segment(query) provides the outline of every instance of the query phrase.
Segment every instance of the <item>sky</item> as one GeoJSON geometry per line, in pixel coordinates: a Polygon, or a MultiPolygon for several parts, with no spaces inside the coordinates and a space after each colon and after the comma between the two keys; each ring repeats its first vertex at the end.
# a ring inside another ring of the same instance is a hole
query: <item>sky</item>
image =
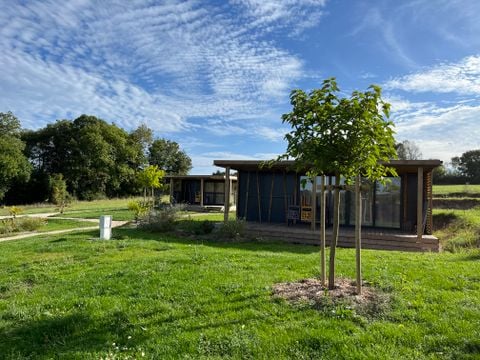
{"type": "Polygon", "coordinates": [[[480,0],[288,0],[158,1],[138,0],[126,1],[52,0],[30,1],[0,0],[0,112],[12,111],[20,120],[24,128],[38,129],[59,119],[74,119],[82,114],[94,115],[130,131],[144,123],[154,131],[155,136],[177,141],[193,160],[192,174],[208,174],[215,171],[213,159],[270,159],[285,151],[286,143],[283,137],[290,130],[281,120],[281,115],[290,111],[289,93],[297,88],[307,91],[320,87],[325,78],[335,77],[345,97],[355,90],[366,90],[371,83],[382,86],[384,99],[392,105],[391,120],[395,123],[396,141],[410,140],[418,145],[425,159],[439,159],[446,162],[468,150],[480,149],[480,0]]]}

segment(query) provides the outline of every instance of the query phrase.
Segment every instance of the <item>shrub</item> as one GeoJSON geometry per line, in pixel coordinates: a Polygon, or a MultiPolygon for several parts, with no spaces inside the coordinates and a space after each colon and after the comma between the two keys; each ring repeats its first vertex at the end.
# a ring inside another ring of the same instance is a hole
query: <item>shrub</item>
{"type": "Polygon", "coordinates": [[[180,230],[181,230],[187,233],[197,235],[204,235],[212,233],[212,232],[215,228],[215,223],[209,220],[199,221],[189,219],[187,220],[181,221],[180,225],[179,226],[180,230]]]}
{"type": "Polygon", "coordinates": [[[33,231],[37,230],[41,227],[46,224],[46,220],[41,218],[28,217],[24,217],[18,220],[18,231],[33,231]]]}
{"type": "Polygon", "coordinates": [[[165,232],[174,230],[177,222],[180,210],[182,210],[182,207],[176,206],[169,207],[165,207],[161,209],[153,209],[146,215],[139,220],[139,227],[150,231],[159,232],[165,232]]]}
{"type": "Polygon", "coordinates": [[[14,219],[19,215],[23,213],[23,208],[22,208],[15,206],[13,206],[9,208],[9,213],[13,218],[14,219]]]}
{"type": "Polygon", "coordinates": [[[243,237],[245,234],[245,228],[246,226],[245,221],[240,219],[241,220],[230,220],[222,224],[220,228],[219,229],[219,234],[221,238],[228,239],[237,239],[243,237]]]}
{"type": "Polygon", "coordinates": [[[45,220],[40,218],[26,217],[15,219],[5,219],[0,222],[0,234],[6,234],[25,231],[33,231],[37,230],[45,224],[45,220]]]}
{"type": "Polygon", "coordinates": [[[140,218],[144,216],[148,213],[149,207],[145,205],[139,201],[130,201],[127,206],[129,210],[133,212],[134,216],[134,220],[138,222],[140,218]]]}

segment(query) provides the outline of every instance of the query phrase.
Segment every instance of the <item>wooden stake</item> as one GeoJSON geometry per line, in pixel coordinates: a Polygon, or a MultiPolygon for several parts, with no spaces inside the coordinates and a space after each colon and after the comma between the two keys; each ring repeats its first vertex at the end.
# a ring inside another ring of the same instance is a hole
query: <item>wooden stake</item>
{"type": "Polygon", "coordinates": [[[356,259],[356,286],[357,294],[362,294],[362,284],[361,261],[361,211],[361,177],[357,176],[355,183],[355,237],[356,259]]]}
{"type": "Polygon", "coordinates": [[[335,264],[336,248],[338,240],[339,229],[340,207],[340,176],[337,172],[335,175],[334,201],[334,219],[332,239],[330,245],[329,275],[329,281],[328,288],[332,291],[335,287],[335,264]]]}
{"type": "Polygon", "coordinates": [[[274,184],[275,172],[272,172],[272,178],[271,183],[270,196],[269,207],[268,218],[268,222],[271,222],[271,215],[273,200],[274,184]]]}
{"type": "Polygon", "coordinates": [[[320,231],[321,265],[321,282],[322,286],[326,286],[326,265],[325,236],[325,228],[326,202],[326,198],[324,190],[325,181],[325,177],[323,174],[321,177],[321,185],[320,202],[321,214],[320,231]]]}
{"type": "Polygon", "coordinates": [[[285,221],[288,225],[288,211],[287,194],[287,187],[286,174],[287,173],[283,172],[283,181],[284,199],[284,205],[285,221]]]}
{"type": "Polygon", "coordinates": [[[316,176],[314,176],[312,180],[312,184],[311,209],[311,227],[312,231],[315,231],[316,225],[316,176]]]}

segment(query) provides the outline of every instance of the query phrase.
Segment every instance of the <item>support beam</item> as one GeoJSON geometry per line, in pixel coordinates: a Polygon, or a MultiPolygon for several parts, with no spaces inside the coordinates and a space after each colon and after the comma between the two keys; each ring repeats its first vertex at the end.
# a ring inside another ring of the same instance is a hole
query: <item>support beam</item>
{"type": "Polygon", "coordinates": [[[417,182],[417,241],[420,242],[422,241],[423,229],[423,167],[419,167],[418,169],[417,182]]]}
{"type": "Polygon", "coordinates": [[[203,209],[204,203],[204,180],[202,177],[200,180],[200,205],[203,209]]]}
{"type": "Polygon", "coordinates": [[[311,203],[312,209],[311,218],[312,216],[311,223],[311,230],[315,232],[316,226],[316,180],[316,176],[314,176],[312,180],[312,190],[311,203]]]}
{"type": "Polygon", "coordinates": [[[224,210],[224,221],[227,222],[229,217],[230,203],[230,168],[228,165],[225,169],[225,183],[224,210]]]}
{"type": "Polygon", "coordinates": [[[173,196],[174,192],[174,182],[173,178],[170,178],[170,195],[169,193],[170,199],[170,204],[173,204],[174,200],[173,196]]]}

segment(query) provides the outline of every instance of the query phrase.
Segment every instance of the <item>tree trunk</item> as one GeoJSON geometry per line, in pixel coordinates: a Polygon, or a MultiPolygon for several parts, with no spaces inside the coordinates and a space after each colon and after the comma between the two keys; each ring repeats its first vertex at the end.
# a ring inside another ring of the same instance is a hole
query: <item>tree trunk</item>
{"type": "Polygon", "coordinates": [[[321,282],[322,286],[326,286],[326,266],[325,243],[325,220],[326,210],[325,193],[324,189],[325,185],[325,177],[323,174],[321,177],[320,207],[320,215],[321,219],[320,224],[320,238],[321,260],[321,271],[320,269],[321,277],[321,282]]]}
{"type": "Polygon", "coordinates": [[[331,243],[330,248],[329,275],[329,281],[328,288],[331,290],[335,288],[335,258],[336,248],[338,240],[339,226],[339,219],[340,215],[339,211],[340,207],[340,176],[337,172],[335,175],[334,201],[334,216],[333,231],[331,243]]]}
{"type": "Polygon", "coordinates": [[[355,236],[356,258],[356,288],[357,294],[362,294],[362,284],[361,261],[361,225],[362,215],[361,192],[361,177],[357,176],[355,184],[355,236]]]}

